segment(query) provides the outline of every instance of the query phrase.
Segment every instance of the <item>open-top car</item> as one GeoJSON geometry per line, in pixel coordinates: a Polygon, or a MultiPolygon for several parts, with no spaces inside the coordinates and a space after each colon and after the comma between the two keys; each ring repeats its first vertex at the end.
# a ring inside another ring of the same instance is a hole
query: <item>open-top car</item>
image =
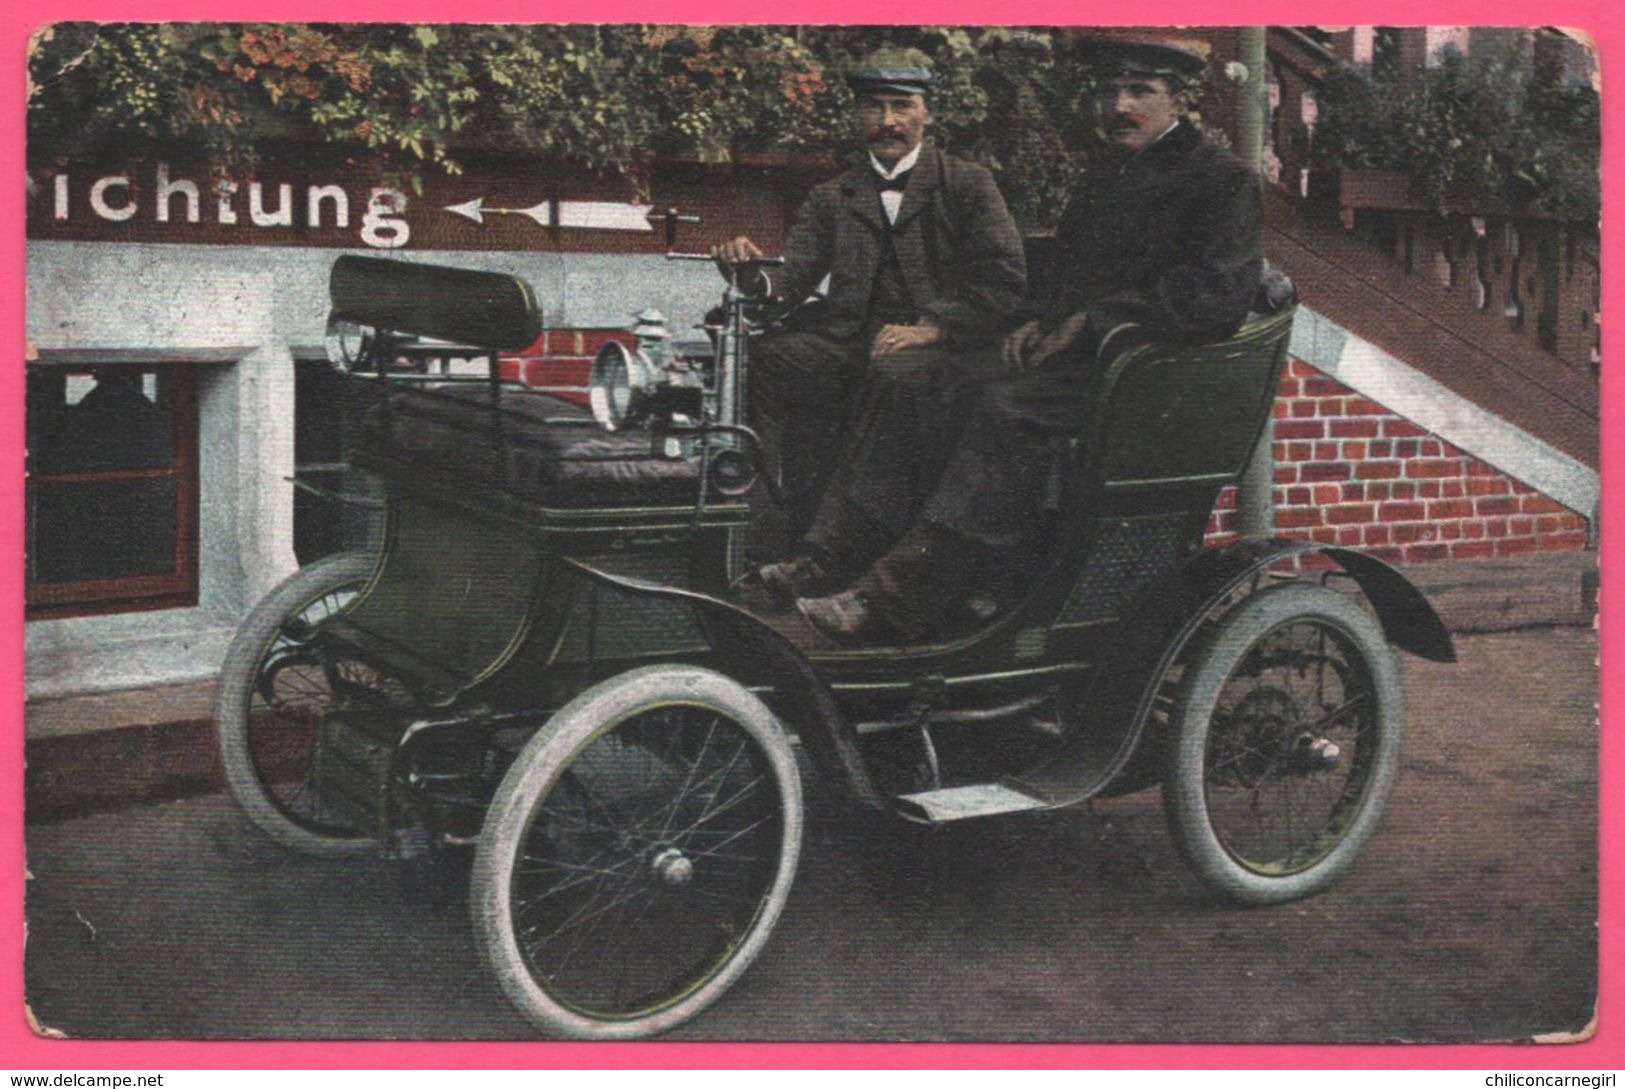
{"type": "Polygon", "coordinates": [[[1267,539],[1204,550],[1203,534],[1219,490],[1238,481],[1271,410],[1293,310],[1258,317],[1223,343],[1178,347],[1145,342],[1096,363],[1094,414],[1056,459],[1054,512],[1034,532],[1018,578],[996,580],[954,633],[931,645],[846,648],[825,641],[794,612],[766,610],[732,588],[744,570],[757,451],[742,416],[758,305],[730,288],[706,352],[611,346],[595,366],[590,408],[497,381],[494,355],[531,344],[542,320],[528,285],[512,277],[346,255],[335,264],[330,289],[343,360],[379,393],[353,461],[378,481],[386,512],[380,548],[326,559],[301,570],[256,606],[231,647],[219,685],[219,737],[231,788],[253,822],[283,845],[317,854],[474,850],[470,904],[480,946],[507,994],[535,1024],[558,1034],[615,1039],[660,1033],[703,1010],[740,976],[768,938],[788,897],[803,840],[803,776],[863,809],[921,826],[1065,807],[1158,785],[1182,856],[1213,891],[1248,904],[1288,900],[1323,889],[1348,867],[1373,831],[1397,771],[1403,707],[1394,646],[1436,660],[1453,660],[1451,640],[1425,598],[1396,570],[1354,550],[1267,539]],[[492,376],[463,379],[400,364],[434,354],[490,357],[492,376]]]}

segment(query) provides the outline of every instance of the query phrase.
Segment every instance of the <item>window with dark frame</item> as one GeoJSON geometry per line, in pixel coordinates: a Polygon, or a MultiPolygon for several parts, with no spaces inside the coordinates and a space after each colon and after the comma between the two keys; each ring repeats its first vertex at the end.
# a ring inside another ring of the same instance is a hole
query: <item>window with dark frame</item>
{"type": "Polygon", "coordinates": [[[27,372],[26,615],[29,620],[187,606],[198,602],[198,444],[196,367],[182,365],[107,362],[93,365],[30,365],[27,372]]]}

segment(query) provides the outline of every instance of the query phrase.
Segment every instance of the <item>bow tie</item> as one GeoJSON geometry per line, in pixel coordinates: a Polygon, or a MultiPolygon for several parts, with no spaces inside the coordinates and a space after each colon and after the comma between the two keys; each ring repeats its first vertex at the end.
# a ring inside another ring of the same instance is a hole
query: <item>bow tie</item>
{"type": "Polygon", "coordinates": [[[912,169],[891,178],[882,178],[877,175],[877,185],[880,191],[884,192],[893,191],[900,192],[905,190],[912,169]]]}

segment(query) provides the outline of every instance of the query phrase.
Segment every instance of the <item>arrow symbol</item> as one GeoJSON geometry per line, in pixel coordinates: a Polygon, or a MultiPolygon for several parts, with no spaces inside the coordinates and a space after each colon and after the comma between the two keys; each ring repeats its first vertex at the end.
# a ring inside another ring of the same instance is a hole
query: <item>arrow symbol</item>
{"type": "MultiPolygon", "coordinates": [[[[483,225],[484,217],[490,215],[520,215],[529,217],[540,225],[588,229],[635,231],[646,232],[654,230],[648,218],[654,205],[596,201],[558,201],[556,218],[553,213],[554,202],[544,201],[528,208],[485,208],[482,196],[463,203],[445,206],[443,210],[483,225]]],[[[678,217],[686,221],[692,217],[678,217]]]]}
{"type": "Polygon", "coordinates": [[[501,208],[483,208],[483,196],[463,203],[444,207],[444,210],[471,220],[478,224],[483,224],[484,215],[521,215],[529,217],[539,224],[545,226],[551,224],[550,203],[545,201],[525,209],[501,208]]]}

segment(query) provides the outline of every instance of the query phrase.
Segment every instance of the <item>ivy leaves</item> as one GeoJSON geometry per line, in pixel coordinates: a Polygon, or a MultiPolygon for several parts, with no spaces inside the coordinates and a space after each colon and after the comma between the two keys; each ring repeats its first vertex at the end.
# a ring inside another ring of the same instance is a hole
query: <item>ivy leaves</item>
{"type": "Polygon", "coordinates": [[[63,24],[41,31],[30,60],[28,116],[31,157],[40,160],[113,154],[154,145],[195,147],[223,173],[248,173],[267,142],[323,142],[371,148],[391,170],[417,180],[425,168],[460,173],[463,155],[475,149],[521,149],[564,157],[628,177],[635,190],[655,155],[685,155],[720,163],[744,151],[824,152],[849,145],[852,99],[843,76],[861,57],[882,46],[924,49],[938,77],[931,102],[939,141],[998,170],[1013,211],[1029,227],[1053,224],[1080,157],[1096,135],[1083,73],[1048,31],[1018,28],[557,25],[250,24],[63,24]]]}
{"type": "Polygon", "coordinates": [[[1598,96],[1591,87],[1536,80],[1522,50],[1510,49],[1466,57],[1452,53],[1411,83],[1372,79],[1350,69],[1332,72],[1317,93],[1321,116],[1314,136],[1316,161],[1324,167],[1361,166],[1404,171],[1411,176],[1418,196],[1440,209],[1453,202],[1486,197],[1514,209],[1528,209],[1566,219],[1592,221],[1598,216],[1600,135],[1598,96]]]}

